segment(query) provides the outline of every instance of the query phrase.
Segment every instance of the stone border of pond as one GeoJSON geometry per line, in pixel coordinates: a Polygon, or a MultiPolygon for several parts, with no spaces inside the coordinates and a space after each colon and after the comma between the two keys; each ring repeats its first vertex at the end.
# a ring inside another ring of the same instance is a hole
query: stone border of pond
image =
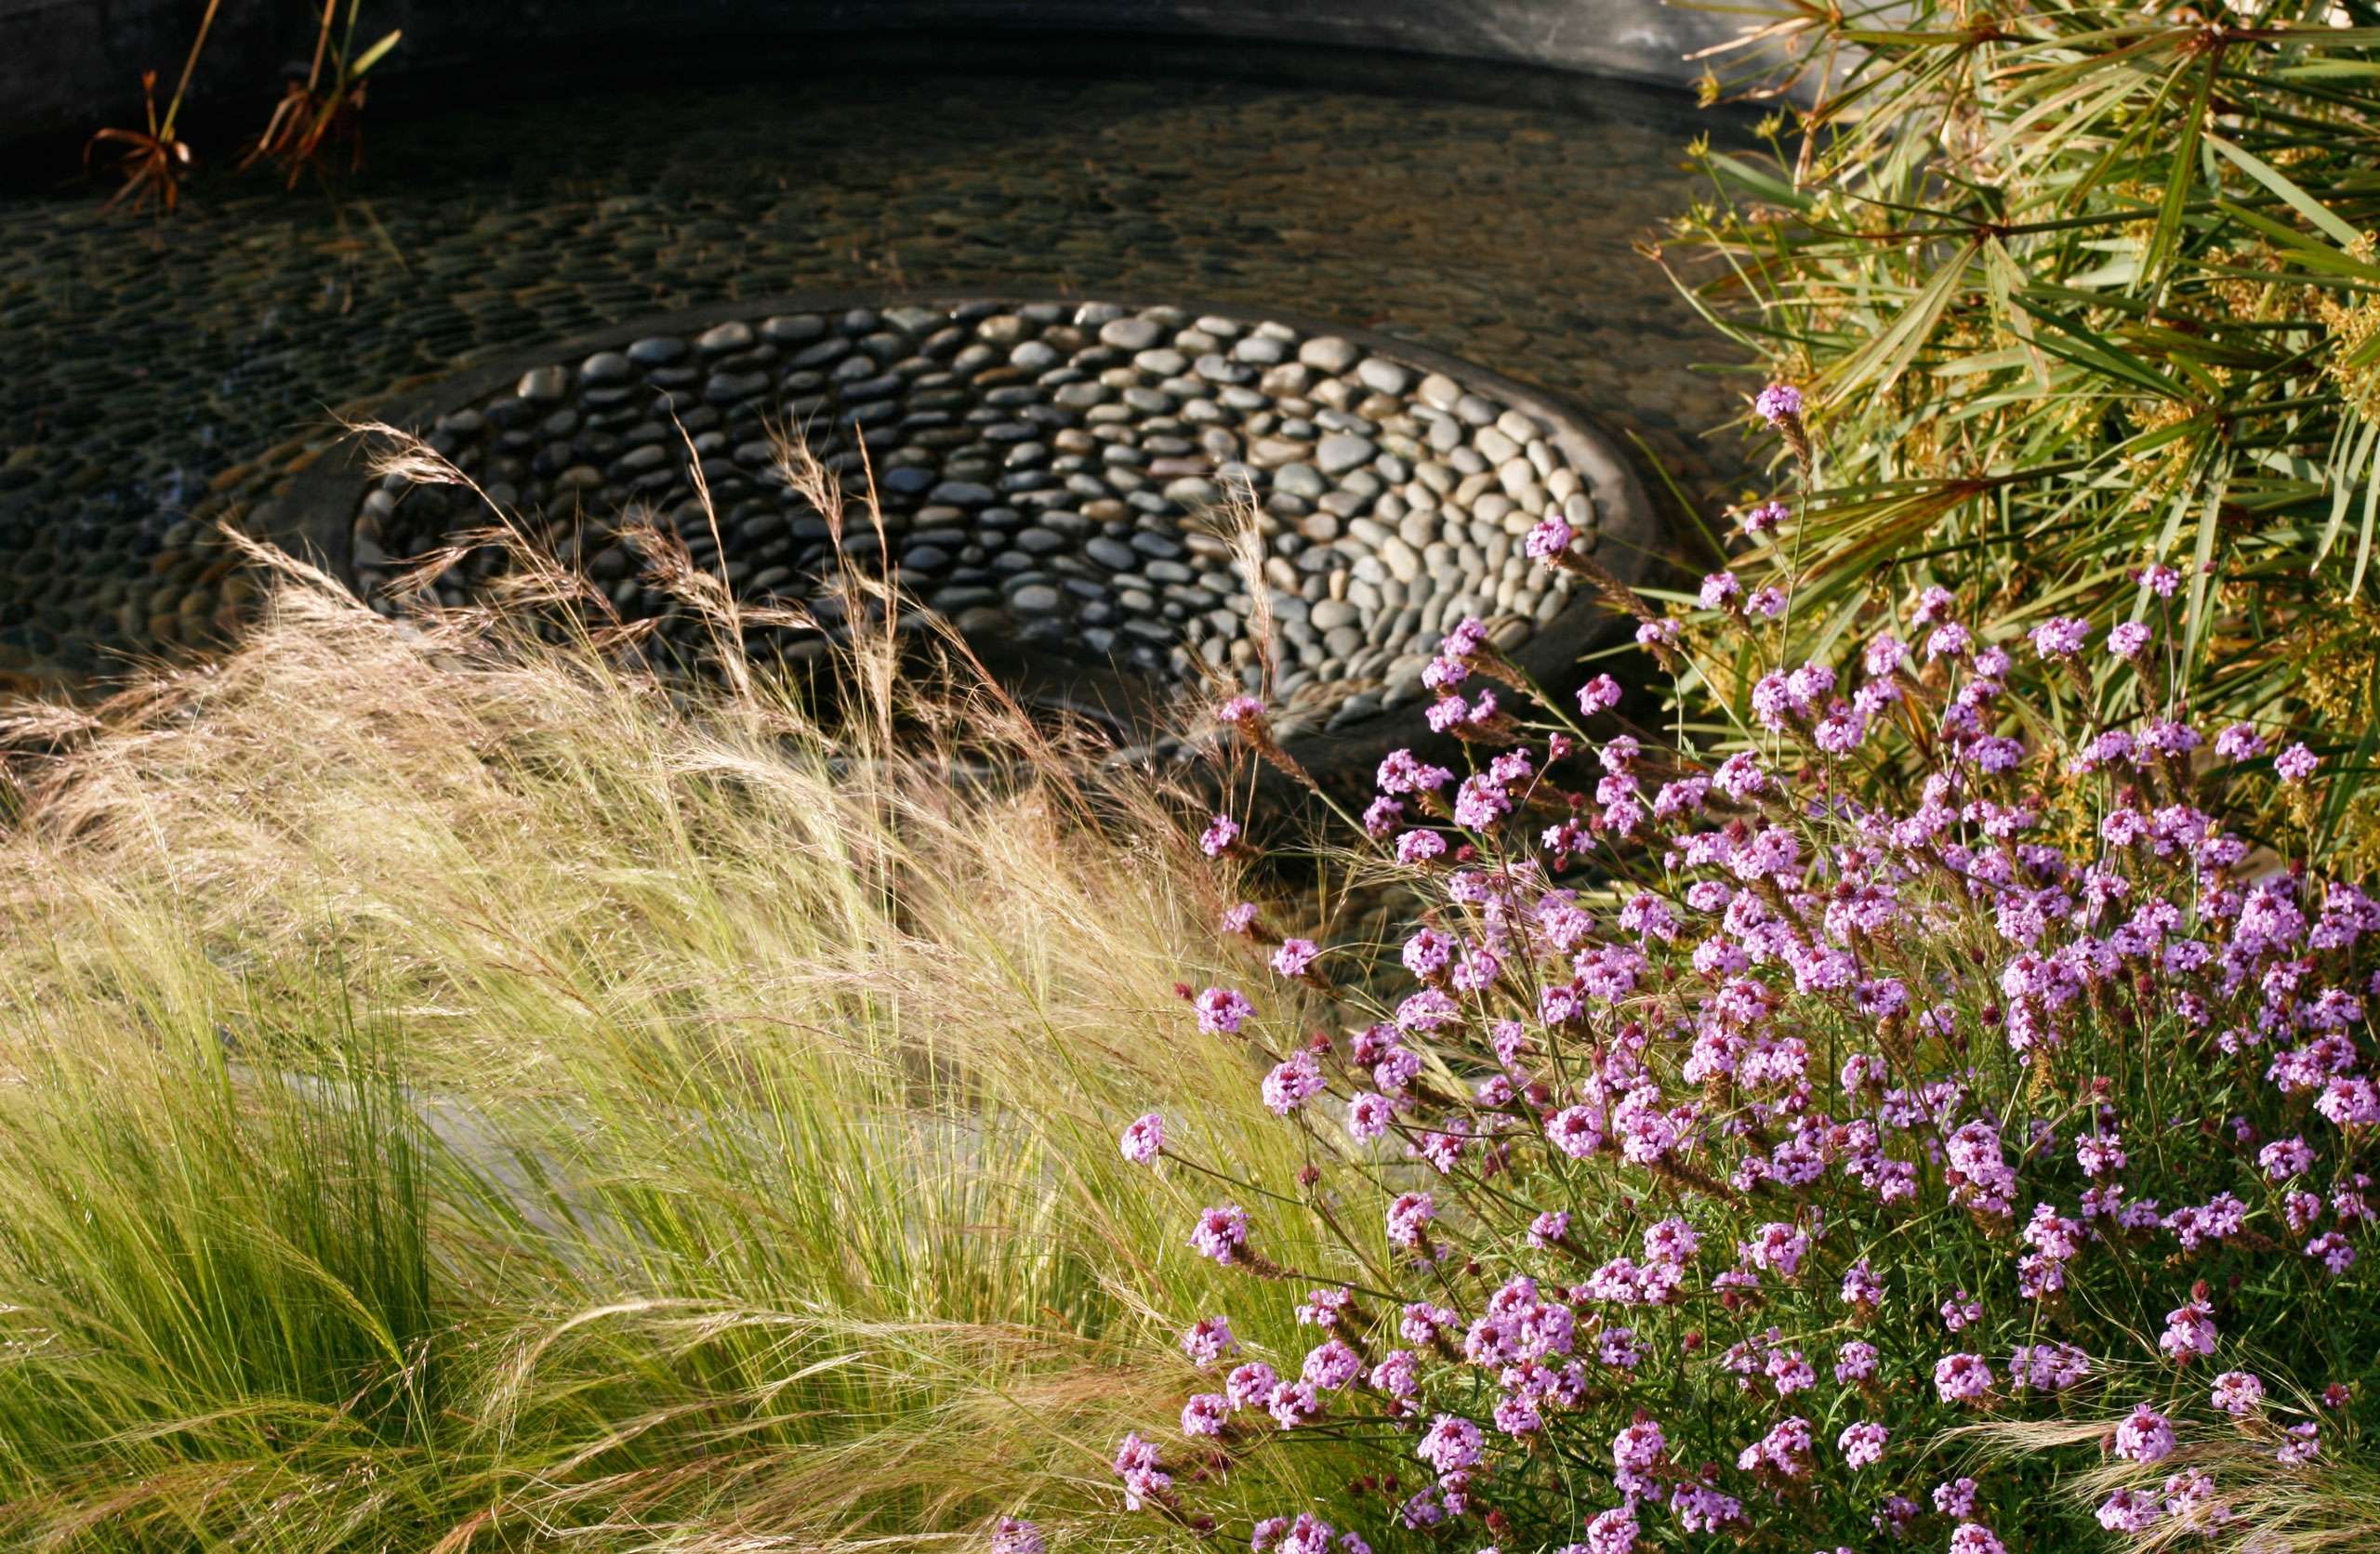
{"type": "MultiPolygon", "coordinates": [[[[678,516],[690,541],[707,542],[708,520],[688,522],[686,461],[674,427],[656,436],[652,406],[628,403],[641,388],[686,420],[718,498],[723,531],[767,535],[768,565],[746,567],[736,585],[773,587],[801,580],[815,569],[824,524],[804,542],[780,533],[754,452],[760,404],[837,410],[840,428],[855,406],[835,391],[837,363],[862,393],[905,393],[889,386],[896,363],[932,392],[1009,390],[1018,421],[997,423],[1042,465],[1074,462],[1075,493],[1037,479],[1012,492],[964,458],[951,473],[867,436],[892,524],[906,524],[910,552],[941,564],[967,555],[966,526],[988,516],[1051,550],[1089,547],[1099,566],[1062,555],[1052,573],[1012,566],[1002,582],[1026,581],[1001,598],[988,576],[926,589],[917,568],[903,565],[905,586],[928,597],[1003,676],[1026,679],[1042,698],[1107,714],[1120,725],[1165,699],[1167,671],[1154,640],[1158,626],[1200,633],[1213,669],[1246,670],[1248,661],[1213,653],[1230,630],[1198,623],[1223,614],[1213,541],[1199,555],[1183,549],[1202,540],[1174,497],[1192,485],[1214,489],[1189,467],[1222,465],[1256,481],[1276,541],[1266,567],[1276,592],[1295,600],[1301,554],[1308,573],[1341,558],[1329,598],[1339,601],[1385,563],[1363,559],[1388,547],[1400,577],[1381,579],[1398,603],[1385,614],[1378,604],[1349,621],[1345,608],[1329,610],[1331,638],[1340,678],[1295,682],[1294,661],[1281,676],[1283,742],[1314,770],[1355,779],[1396,744],[1436,743],[1424,725],[1418,666],[1456,617],[1444,609],[1474,595],[1439,592],[1439,620],[1401,602],[1423,550],[1367,516],[1385,495],[1400,519],[1408,509],[1377,471],[1408,477],[1402,488],[1422,494],[1398,448],[1427,454],[1429,434],[1445,442],[1447,427],[1516,451],[1523,421],[1541,431],[1535,462],[1474,491],[1458,516],[1491,541],[1509,576],[1528,523],[1565,504],[1530,479],[1540,476],[1586,498],[1567,504],[1597,560],[1626,583],[1650,582],[1670,573],[1670,531],[1620,445],[1587,413],[1485,366],[1381,334],[1326,321],[1223,306],[1056,293],[1028,297],[839,291],[771,296],[627,321],[476,365],[390,401],[380,418],[422,433],[509,502],[568,500],[580,516],[547,529],[574,547],[588,505],[632,496],[678,516]],[[1156,441],[1175,456],[1152,459],[1162,483],[1087,481],[1080,454],[1049,459],[1038,431],[1072,432],[1078,449],[1091,446],[1079,412],[1120,408],[1111,397],[1127,379],[1135,383],[1156,441]],[[1316,413],[1286,418],[1318,448],[1324,438],[1342,440],[1330,476],[1276,448],[1262,468],[1236,460],[1275,439],[1255,435],[1244,445],[1227,425],[1282,418],[1248,407],[1255,399],[1316,413]],[[1066,589],[1088,599],[1097,625],[1062,631],[991,619],[1025,593],[1037,604],[1066,589]],[[1202,428],[1166,414],[1166,406],[1203,402],[1199,389],[1242,396],[1208,425],[1226,433],[1203,447],[1179,434],[1202,428]],[[1354,517],[1342,520],[1310,500],[1268,488],[1270,473],[1292,464],[1306,472],[1298,489],[1327,502],[1355,485],[1354,517]],[[1102,569],[1127,581],[1121,615],[1099,615],[1102,569]],[[978,330],[997,319],[1003,342],[1016,335],[1012,361],[985,358],[978,330]],[[603,417],[640,424],[633,445],[594,427],[603,417]],[[855,337],[869,336],[879,358],[906,349],[910,358],[863,365],[855,337]],[[1073,520],[1066,536],[1026,520],[1026,508],[1073,520]],[[1191,347],[1218,347],[1193,361],[1170,339],[1143,343],[1170,329],[1191,347]],[[968,351],[978,357],[964,385],[944,368],[968,351]],[[1051,411],[1050,397],[1071,387],[1076,411],[1051,411]],[[1302,399],[1338,384],[1336,408],[1302,399]],[[1458,393],[1474,417],[1466,428],[1449,407],[1458,393]],[[1405,638],[1383,642],[1375,634],[1402,619],[1405,638]],[[1135,560],[1153,560],[1169,575],[1159,585],[1135,560]],[[1488,523],[1471,516],[1471,501],[1488,510],[1488,523]],[[1370,521],[1360,545],[1348,525],[1370,521]],[[1250,380],[1275,387],[1268,396],[1246,388],[1250,380]],[[1352,444],[1367,462],[1342,464],[1352,444]],[[1425,402],[1416,381],[1446,405],[1425,402]],[[881,324],[897,316],[907,334],[881,324]],[[930,335],[941,355],[923,353],[930,335]]],[[[376,490],[363,468],[364,451],[348,439],[299,474],[277,504],[276,537],[324,560],[337,576],[368,588],[388,573],[391,554],[429,549],[441,522],[478,527],[488,516],[457,508],[435,518],[451,489],[376,490]]],[[[1509,609],[1497,621],[1509,656],[1548,691],[1563,695],[1586,674],[1580,658],[1626,641],[1632,626],[1568,577],[1539,569],[1527,579],[1540,593],[1526,630],[1509,609]]],[[[601,562],[623,609],[637,614],[636,580],[599,547],[577,547],[575,560],[601,562]]],[[[467,566],[441,580],[450,602],[467,595],[477,579],[467,566]]],[[[855,448],[829,441],[821,454],[855,472],[855,448]]],[[[734,542],[700,559],[735,570],[734,542]]],[[[1458,547],[1441,543],[1426,548],[1443,565],[1458,547]]],[[[1435,571],[1421,584],[1425,599],[1443,579],[1435,571]]]]}

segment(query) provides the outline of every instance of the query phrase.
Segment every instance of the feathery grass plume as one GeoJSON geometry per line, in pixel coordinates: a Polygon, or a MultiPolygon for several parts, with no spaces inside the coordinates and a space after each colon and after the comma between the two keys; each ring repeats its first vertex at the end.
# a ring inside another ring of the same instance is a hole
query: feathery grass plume
{"type": "MultiPolygon", "coordinates": [[[[2269,1411],[2260,1406],[2219,1426],[2194,1433],[2162,1459],[2148,1465],[2112,1454],[2062,1486],[2069,1501],[2103,1511],[2098,1520],[2129,1554],[2161,1554],[2175,1548],[2218,1547],[2302,1554],[2380,1547],[2380,1470],[2356,1442],[2331,1442],[2309,1453],[2303,1449],[2311,1424],[2313,1440],[2337,1428],[2345,1403],[2301,1396],[2269,1411]]],[[[1970,1438],[1987,1456],[2003,1460],[2111,1439],[2120,1418],[2058,1421],[1997,1420],[1953,1433],[1970,1438]]]]}
{"type": "MultiPolygon", "coordinates": [[[[1057,1529],[1101,1493],[1107,1442],[1192,1374],[1175,1342],[1238,1276],[1197,1256],[1181,1229],[1214,1182],[1293,1178],[1306,1156],[1254,1094],[1265,1054],[1199,1031],[1176,979],[1238,986],[1269,1016],[1303,1019],[1310,991],[1266,981],[1255,945],[1207,936],[1244,885],[1189,845],[1177,798],[1099,761],[1094,736],[1025,717],[950,647],[921,668],[878,584],[830,658],[835,695],[807,695],[743,646],[754,613],[645,532],[657,578],[708,624],[721,674],[706,686],[663,677],[594,596],[492,514],[511,582],[495,602],[382,618],[286,559],[251,639],[211,669],[149,681],[76,721],[29,712],[0,877],[0,1543],[60,1550],[840,1550],[945,1547],[1031,1503],[1057,1529]],[[1178,1097],[1154,1177],[1117,1147],[1152,1089],[1178,1097]]],[[[1326,1496],[1348,1476],[1331,1448],[1238,1482],[1276,1499],[1326,1496]]],[[[1250,1233],[1286,1265],[1302,1247],[1290,1205],[1251,1195],[1250,1233]]],[[[1297,1330],[1289,1317],[1240,1326],[1247,1354],[1285,1353],[1297,1330]]],[[[797,460],[800,487],[841,522],[839,491],[797,460]]]]}

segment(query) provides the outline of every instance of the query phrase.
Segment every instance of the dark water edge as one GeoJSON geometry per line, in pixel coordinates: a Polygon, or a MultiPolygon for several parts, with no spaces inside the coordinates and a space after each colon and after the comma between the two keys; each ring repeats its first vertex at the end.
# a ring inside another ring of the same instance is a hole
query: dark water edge
{"type": "Polygon", "coordinates": [[[1712,495],[1741,475],[1700,433],[1730,414],[1728,387],[1687,371],[1721,352],[1660,272],[1632,248],[1694,191],[1678,150],[1692,134],[1740,128],[1662,90],[1534,70],[1278,46],[1012,38],[869,38],[699,75],[680,61],[559,60],[538,80],[390,94],[372,105],[365,171],[336,198],[212,165],[178,216],[163,224],[104,212],[88,186],[37,188],[21,147],[0,207],[0,683],[53,686],[211,635],[238,606],[244,585],[208,533],[216,520],[247,520],[345,415],[476,362],[644,313],[796,291],[880,286],[1182,296],[1342,320],[1461,356],[1554,391],[1640,440],[1687,489],[1712,495]]]}

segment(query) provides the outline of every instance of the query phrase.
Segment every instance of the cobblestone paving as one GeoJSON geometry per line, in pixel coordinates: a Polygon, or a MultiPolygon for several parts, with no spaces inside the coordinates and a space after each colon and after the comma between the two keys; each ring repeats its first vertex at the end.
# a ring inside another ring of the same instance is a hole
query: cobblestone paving
{"type": "Polygon", "coordinates": [[[349,416],[468,366],[642,316],[744,298],[832,291],[1124,295],[1336,320],[1454,354],[1548,389],[1639,440],[1690,493],[1712,494],[1735,474],[1699,434],[1729,415],[1726,386],[1686,371],[1718,349],[1633,243],[1693,192],[1678,150],[1703,124],[1676,98],[1633,87],[1598,88],[1593,112],[1488,106],[1415,96],[1215,82],[852,75],[771,86],[609,90],[599,100],[481,108],[374,129],[371,166],[342,203],[218,172],[163,226],[100,212],[88,190],[0,199],[0,686],[71,686],[139,656],[205,642],[238,616],[250,585],[209,536],[218,521],[269,525],[272,496],[349,416]]]}

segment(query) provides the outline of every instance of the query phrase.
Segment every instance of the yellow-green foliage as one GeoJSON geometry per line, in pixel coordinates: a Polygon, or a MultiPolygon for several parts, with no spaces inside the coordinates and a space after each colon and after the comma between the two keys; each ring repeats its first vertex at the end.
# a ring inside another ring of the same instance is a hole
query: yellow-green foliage
{"type": "MultiPolygon", "coordinates": [[[[1794,648],[1811,653],[1879,629],[1920,586],[1940,583],[2011,636],[2052,614],[2166,625],[2198,718],[2322,727],[2318,747],[2360,769],[2377,750],[2371,609],[2380,586],[2380,272],[2370,234],[2380,226],[2371,8],[2306,0],[2253,7],[1986,7],[1920,0],[1894,7],[1752,7],[1767,46],[1793,56],[1793,89],[1762,127],[1768,154],[1748,158],[1699,149],[1713,194],[1678,219],[1665,256],[1710,319],[1754,356],[1754,370],[1805,390],[1817,457],[1784,495],[1795,510],[1775,540],[1743,558],[1749,584],[1792,579],[1794,648]],[[2151,562],[2182,574],[2170,605],[2141,586],[2151,562]]],[[[2039,672],[2019,650],[2017,678],[2039,672]]]]}
{"type": "MultiPolygon", "coordinates": [[[[885,640],[853,647],[849,718],[826,730],[763,686],[689,697],[620,668],[581,636],[459,612],[399,626],[298,581],[245,649],[207,672],[128,698],[77,731],[49,718],[70,753],[20,768],[20,811],[0,849],[0,1545],[66,1549],[759,1550],[944,1546],[1025,1502],[1060,1510],[1105,1484],[1113,1439],[1183,1389],[1171,1334],[1208,1308],[1218,1271],[1180,1244],[1201,1184],[1124,1185],[1116,1132],[1158,1094],[1216,1167],[1276,1181],[1296,1174],[1295,1136],[1263,1115],[1245,1050],[1196,1037],[1174,982],[1209,969],[1226,878],[1186,849],[1162,796],[1101,773],[982,692],[894,692],[885,640]]],[[[1290,1466],[1328,1483],[1327,1450],[1290,1466]]]]}

